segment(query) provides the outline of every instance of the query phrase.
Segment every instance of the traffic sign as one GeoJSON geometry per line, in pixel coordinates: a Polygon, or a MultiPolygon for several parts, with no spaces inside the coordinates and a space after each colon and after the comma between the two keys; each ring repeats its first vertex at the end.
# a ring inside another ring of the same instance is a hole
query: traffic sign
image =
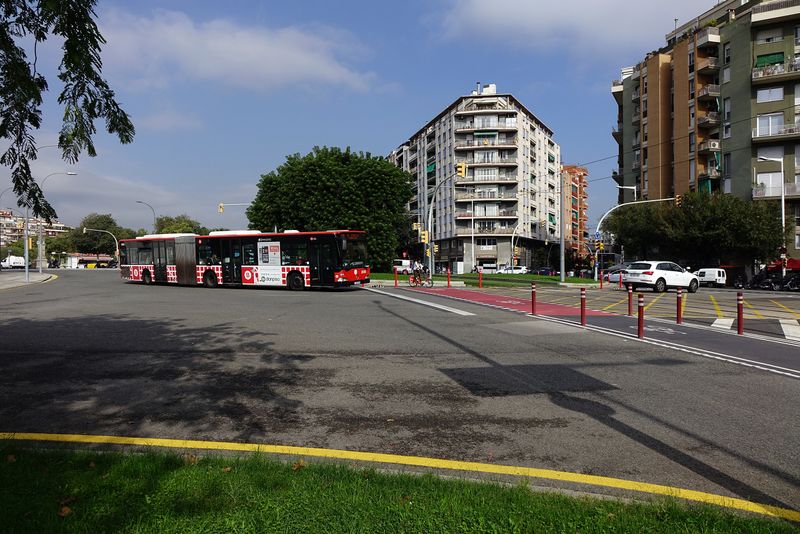
{"type": "Polygon", "coordinates": [[[602,234],[598,231],[596,231],[595,234],[595,239],[600,239],[601,235],[602,234]]]}

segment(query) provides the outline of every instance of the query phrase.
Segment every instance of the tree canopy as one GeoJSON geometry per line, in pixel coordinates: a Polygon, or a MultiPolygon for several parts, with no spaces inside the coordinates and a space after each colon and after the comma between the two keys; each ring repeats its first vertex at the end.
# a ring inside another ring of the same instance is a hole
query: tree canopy
{"type": "Polygon", "coordinates": [[[132,122],[116,101],[112,90],[102,75],[101,47],[106,42],[96,26],[94,7],[97,0],[0,0],[2,11],[0,22],[0,138],[8,141],[8,147],[0,158],[0,163],[10,169],[14,191],[18,198],[18,205],[30,207],[33,214],[50,220],[57,215],[31,174],[31,162],[37,159],[37,148],[33,132],[41,127],[43,94],[48,88],[47,78],[37,69],[37,46],[51,38],[61,41],[62,57],[57,76],[62,88],[57,100],[64,110],[58,143],[65,161],[73,165],[84,151],[93,158],[96,154],[93,138],[96,119],[104,119],[107,132],[117,136],[121,144],[132,142],[135,131],[132,122]],[[32,51],[31,59],[26,50],[32,51]]]}
{"type": "Polygon", "coordinates": [[[675,206],[671,203],[653,203],[625,206],[611,214],[605,229],[614,234],[616,241],[624,246],[627,257],[633,256],[642,259],[658,256],[684,262],[693,266],[714,266],[726,262],[739,262],[747,264],[757,260],[766,262],[774,258],[784,240],[780,222],[780,205],[772,201],[748,202],[729,194],[688,193],[684,195],[681,207],[675,206]]]}
{"type": "Polygon", "coordinates": [[[272,172],[261,176],[256,197],[247,211],[250,228],[265,231],[292,229],[303,231],[314,231],[334,229],[353,229],[366,230],[370,259],[373,268],[389,268],[403,235],[407,234],[409,223],[407,204],[412,195],[411,176],[383,158],[336,148],[315,147],[312,152],[304,156],[297,154],[288,156],[285,163],[272,172]]]}
{"type": "Polygon", "coordinates": [[[185,214],[174,216],[161,216],[156,219],[156,233],[194,233],[202,235],[206,235],[210,232],[197,221],[185,214]]]}
{"type": "Polygon", "coordinates": [[[118,240],[136,237],[136,232],[131,229],[120,227],[110,214],[102,214],[92,213],[83,218],[79,226],[70,231],[69,236],[72,247],[76,252],[95,254],[114,254],[116,250],[114,239],[109,235],[103,232],[83,232],[84,227],[111,232],[118,240]]]}

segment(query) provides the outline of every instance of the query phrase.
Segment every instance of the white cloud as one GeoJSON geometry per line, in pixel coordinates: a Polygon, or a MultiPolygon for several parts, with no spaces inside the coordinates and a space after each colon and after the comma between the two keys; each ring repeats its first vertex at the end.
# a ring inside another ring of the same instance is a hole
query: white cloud
{"type": "Polygon", "coordinates": [[[151,17],[141,17],[117,10],[109,10],[100,17],[101,30],[107,41],[102,57],[109,71],[128,80],[132,88],[161,88],[177,80],[219,83],[231,86],[265,91],[284,86],[309,85],[337,85],[361,91],[369,89],[373,74],[358,71],[345,65],[344,59],[358,59],[367,53],[349,33],[329,27],[304,28],[294,27],[277,28],[246,27],[225,19],[197,22],[182,12],[156,10],[151,17]]]}
{"type": "Polygon", "coordinates": [[[555,50],[568,51],[573,60],[577,55],[587,62],[601,56],[618,57],[622,51],[631,51],[640,55],[665,45],[664,35],[674,29],[674,18],[678,18],[679,26],[717,4],[714,0],[641,0],[636,2],[629,0],[573,0],[565,3],[524,0],[448,0],[446,10],[441,19],[445,39],[469,39],[473,44],[488,39],[494,43],[503,42],[513,46],[551,53],[555,50]]]}

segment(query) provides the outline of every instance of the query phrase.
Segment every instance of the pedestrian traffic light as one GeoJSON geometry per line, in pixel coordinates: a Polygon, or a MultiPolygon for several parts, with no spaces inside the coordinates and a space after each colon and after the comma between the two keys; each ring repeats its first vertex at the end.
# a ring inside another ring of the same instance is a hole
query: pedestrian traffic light
{"type": "Polygon", "coordinates": [[[676,207],[681,207],[682,205],[682,195],[676,195],[674,201],[676,207]]]}
{"type": "Polygon", "coordinates": [[[519,247],[517,246],[515,246],[513,252],[514,256],[519,256],[520,252],[519,247]]]}
{"type": "Polygon", "coordinates": [[[461,162],[463,163],[457,163],[456,168],[457,170],[456,175],[460,177],[466,177],[467,172],[467,168],[466,163],[461,162]]]}
{"type": "Polygon", "coordinates": [[[220,202],[218,205],[218,212],[220,213],[224,213],[224,203],[220,202]]]}
{"type": "Polygon", "coordinates": [[[427,230],[423,230],[421,233],[421,237],[420,239],[422,243],[428,243],[429,241],[429,233],[427,230]]]}
{"type": "Polygon", "coordinates": [[[433,244],[433,249],[434,253],[438,253],[439,249],[439,245],[436,243],[433,244]]]}

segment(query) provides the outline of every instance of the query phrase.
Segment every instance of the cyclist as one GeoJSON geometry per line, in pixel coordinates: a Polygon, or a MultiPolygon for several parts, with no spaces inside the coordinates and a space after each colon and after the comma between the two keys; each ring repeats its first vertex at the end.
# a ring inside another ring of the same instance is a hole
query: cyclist
{"type": "Polygon", "coordinates": [[[413,273],[414,281],[416,285],[421,285],[422,281],[422,269],[423,269],[422,265],[419,261],[415,260],[413,264],[413,273]]]}

